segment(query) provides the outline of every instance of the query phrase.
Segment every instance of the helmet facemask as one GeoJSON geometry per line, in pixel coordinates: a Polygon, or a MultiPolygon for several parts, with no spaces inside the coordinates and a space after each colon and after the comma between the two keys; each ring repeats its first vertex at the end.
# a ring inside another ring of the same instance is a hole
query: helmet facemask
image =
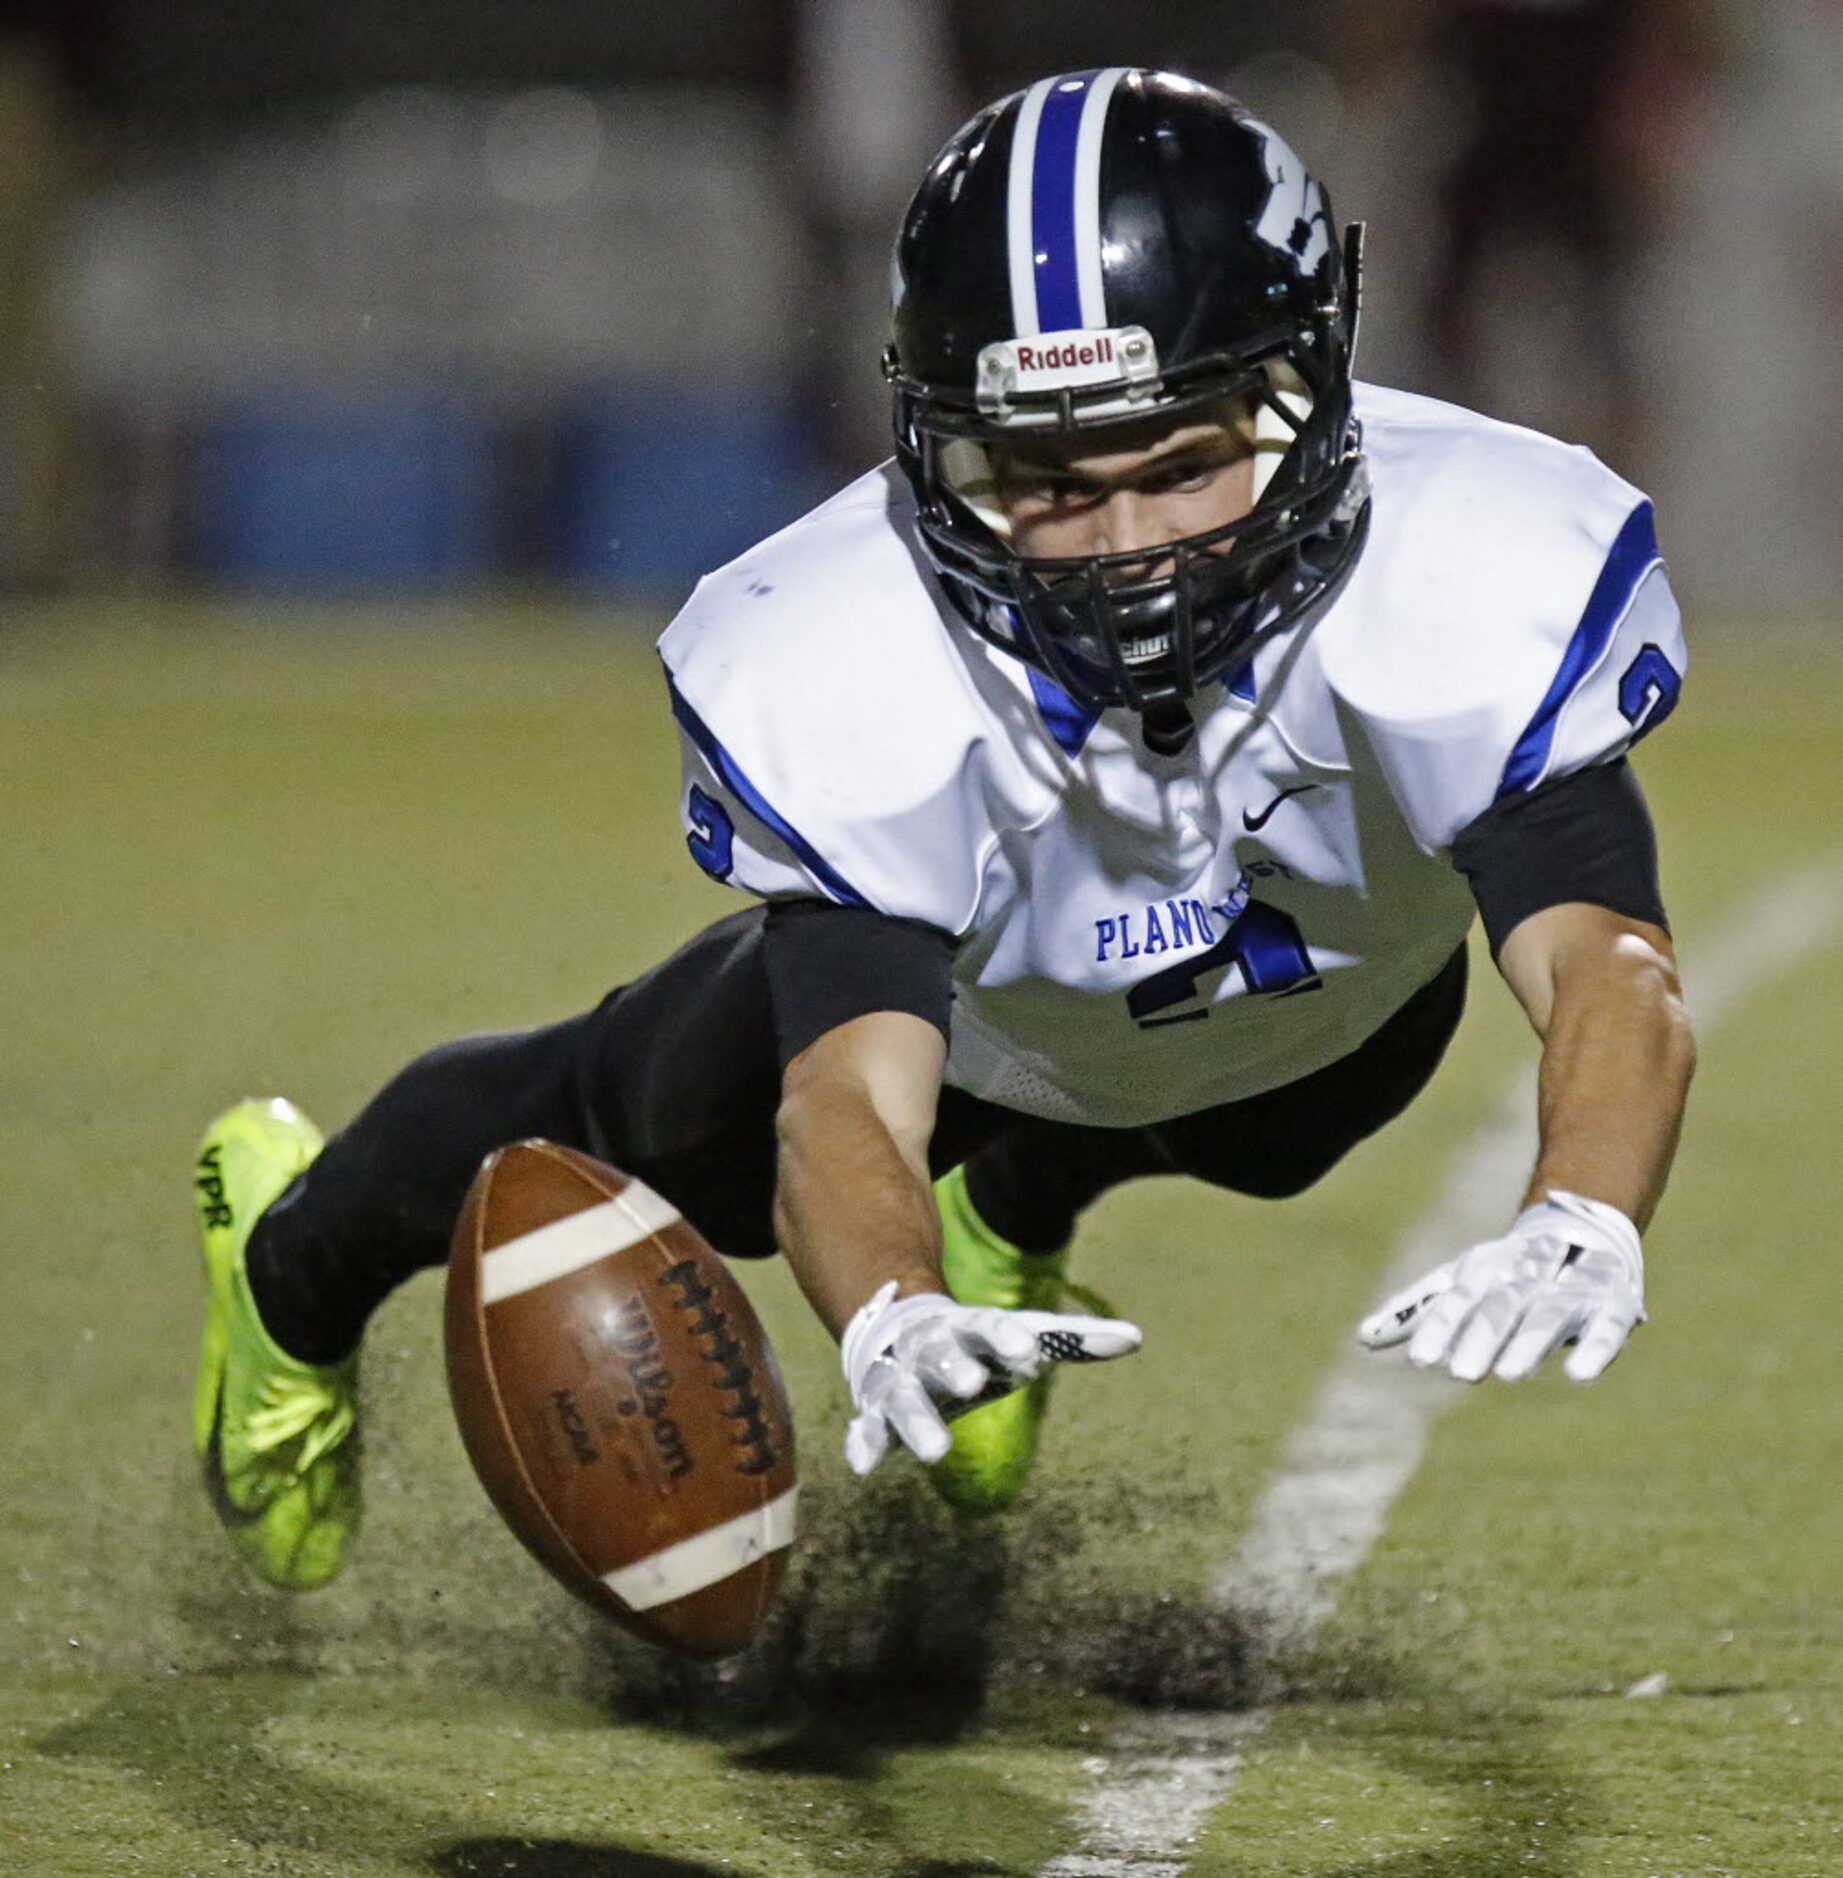
{"type": "Polygon", "coordinates": [[[1350,561],[1366,495],[1350,404],[1347,345],[1339,323],[1328,317],[1258,359],[1210,358],[1135,391],[1112,384],[1016,396],[999,410],[895,378],[898,456],[920,498],[919,526],[937,571],[958,610],[984,637],[1044,672],[1081,707],[1096,710],[1119,705],[1141,712],[1181,704],[1212,683],[1232,679],[1260,644],[1298,620],[1350,561]],[[1230,523],[1156,547],[1065,558],[1020,554],[1014,544],[990,452],[1008,440],[1051,435],[1103,442],[1108,428],[1161,416],[1174,428],[1222,412],[1243,431],[1253,455],[1253,507],[1230,523]]]}

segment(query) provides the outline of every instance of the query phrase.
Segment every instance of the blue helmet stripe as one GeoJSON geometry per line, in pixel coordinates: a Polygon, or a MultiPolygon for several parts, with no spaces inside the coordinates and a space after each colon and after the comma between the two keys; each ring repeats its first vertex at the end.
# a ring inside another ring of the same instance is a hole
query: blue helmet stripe
{"type": "Polygon", "coordinates": [[[1076,155],[1084,108],[1092,82],[1102,74],[1097,70],[1060,78],[1050,85],[1037,127],[1031,195],[1032,247],[1039,328],[1047,332],[1075,329],[1083,325],[1076,229],[1076,155]]]}

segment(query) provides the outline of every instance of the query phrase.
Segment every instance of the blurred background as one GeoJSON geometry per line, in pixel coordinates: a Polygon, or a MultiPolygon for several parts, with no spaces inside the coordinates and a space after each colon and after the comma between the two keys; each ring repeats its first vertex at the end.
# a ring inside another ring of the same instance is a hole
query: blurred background
{"type": "Polygon", "coordinates": [[[939,141],[975,105],[1046,71],[1111,62],[1168,64],[1228,86],[1276,124],[1329,184],[1338,212],[1372,224],[1362,375],[1453,397],[1584,442],[1654,494],[1679,587],[1711,609],[1793,620],[1822,610],[1842,573],[1843,7],[1833,0],[1141,0],[681,0],[668,7],[512,0],[0,0],[0,584],[11,589],[436,600],[521,593],[641,603],[652,619],[695,578],[886,453],[880,353],[889,242],[901,205],[939,141]]]}

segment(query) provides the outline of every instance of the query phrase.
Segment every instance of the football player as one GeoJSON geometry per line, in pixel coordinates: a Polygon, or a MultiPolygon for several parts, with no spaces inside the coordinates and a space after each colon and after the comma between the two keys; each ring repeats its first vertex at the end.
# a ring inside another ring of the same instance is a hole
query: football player
{"type": "Polygon", "coordinates": [[[1124,1180],[1175,1172],[1269,1199],[1300,1192],[1405,1108],[1434,1071],[1461,1013],[1472,918],[1542,1041],[1540,1137],[1526,1192],[1506,1195],[1504,1236],[1455,1254],[1359,1330],[1465,1379],[1524,1376],[1564,1345],[1574,1379],[1597,1377],[1644,1316],[1641,1240],[1670,1164],[1692,1060],[1645,806],[1625,753],[1677,703],[1685,654],[1646,499],[1583,450],[1428,399],[1353,382],[1360,246],[1282,138],[1216,89],[1162,72],[1106,68],[1045,79],[977,114],[939,153],[902,224],[894,268],[894,458],[701,584],[659,643],[685,761],[681,805],[690,856],[754,900],[587,1013],[535,1032],[458,1041],[409,1065],[330,1143],[279,1099],[235,1107],[207,1133],[196,1180],[211,1293],[195,1432],[208,1484],[239,1547],[275,1583],[309,1587],[338,1569],[357,1520],[355,1353],[369,1312],[409,1272],[441,1261],[466,1185],[494,1145],[539,1134],[610,1159],[663,1193],[729,1256],[783,1255],[840,1346],[853,1412],[845,1452],[860,1474],[900,1441],[962,1508],[1009,1503],[1029,1471],[1055,1363],[1128,1353],[1140,1335],[1071,1287],[1064,1266],[1084,1208],[1124,1180]]]}

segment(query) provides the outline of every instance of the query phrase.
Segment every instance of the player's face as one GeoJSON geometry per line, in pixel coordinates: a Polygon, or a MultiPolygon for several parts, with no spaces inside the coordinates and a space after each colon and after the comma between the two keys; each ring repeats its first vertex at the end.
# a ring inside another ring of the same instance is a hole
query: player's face
{"type": "Polygon", "coordinates": [[[1174,425],[1167,419],[1118,426],[1086,437],[1047,437],[991,446],[996,497],[1011,523],[1013,548],[1023,556],[1063,558],[1149,550],[1237,522],[1253,507],[1253,454],[1250,423],[1235,413],[1174,425]]]}

